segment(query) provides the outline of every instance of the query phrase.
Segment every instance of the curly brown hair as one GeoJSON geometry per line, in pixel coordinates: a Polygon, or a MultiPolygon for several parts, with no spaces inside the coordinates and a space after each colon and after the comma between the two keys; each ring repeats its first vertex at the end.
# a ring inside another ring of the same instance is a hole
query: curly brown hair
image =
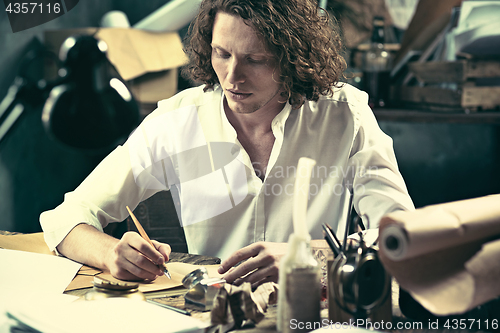
{"type": "Polygon", "coordinates": [[[320,12],[317,0],[204,0],[201,5],[199,13],[190,26],[185,43],[185,51],[191,61],[184,69],[184,74],[191,80],[204,82],[206,92],[219,82],[211,63],[211,54],[212,30],[216,14],[220,11],[240,17],[252,25],[263,39],[267,47],[274,55],[280,67],[280,81],[284,89],[284,97],[295,107],[299,107],[304,103],[305,99],[317,101],[320,95],[331,95],[346,67],[346,62],[341,55],[342,49],[341,35],[335,27],[335,23],[325,10],[320,12]]]}

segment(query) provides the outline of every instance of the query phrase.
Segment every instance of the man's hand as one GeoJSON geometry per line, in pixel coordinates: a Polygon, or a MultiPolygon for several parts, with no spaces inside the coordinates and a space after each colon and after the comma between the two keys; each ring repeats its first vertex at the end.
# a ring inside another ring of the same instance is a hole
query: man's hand
{"type": "Polygon", "coordinates": [[[226,273],[223,277],[227,282],[235,285],[239,285],[244,282],[250,282],[253,289],[266,282],[278,282],[279,266],[279,261],[286,253],[287,247],[287,243],[257,242],[241,249],[232,254],[231,256],[222,262],[218,270],[220,274],[226,273]]]}
{"type": "Polygon", "coordinates": [[[146,279],[153,280],[159,275],[164,274],[157,265],[168,261],[171,250],[170,246],[153,240],[154,248],[136,232],[128,232],[119,240],[85,223],[81,223],[72,229],[69,233],[57,247],[57,250],[62,254],[78,262],[92,266],[101,269],[109,270],[113,276],[119,279],[130,280],[137,280],[146,279]]]}
{"type": "Polygon", "coordinates": [[[168,261],[171,250],[170,246],[153,240],[154,248],[136,232],[126,232],[119,242],[112,247],[106,256],[105,261],[106,266],[114,277],[124,280],[153,280],[164,273],[158,266],[168,261]]]}

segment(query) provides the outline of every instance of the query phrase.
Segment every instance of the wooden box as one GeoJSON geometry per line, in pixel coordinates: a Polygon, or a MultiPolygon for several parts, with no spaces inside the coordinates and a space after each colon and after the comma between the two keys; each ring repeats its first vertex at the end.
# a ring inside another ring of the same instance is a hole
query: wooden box
{"type": "Polygon", "coordinates": [[[453,62],[438,61],[434,62],[414,62],[409,64],[410,72],[423,86],[409,86],[393,87],[392,94],[394,99],[405,105],[440,111],[457,111],[500,110],[500,61],[488,60],[461,60],[453,62]]]}

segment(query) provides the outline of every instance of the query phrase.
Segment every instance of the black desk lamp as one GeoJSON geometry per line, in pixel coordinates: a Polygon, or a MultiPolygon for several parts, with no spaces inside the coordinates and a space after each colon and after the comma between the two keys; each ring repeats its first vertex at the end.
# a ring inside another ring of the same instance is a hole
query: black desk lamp
{"type": "Polygon", "coordinates": [[[25,108],[25,104],[40,105],[45,102],[42,113],[42,122],[48,134],[62,143],[73,148],[90,151],[101,151],[112,148],[117,144],[124,141],[130,133],[139,123],[139,114],[138,107],[130,91],[117,75],[112,75],[106,55],[107,45],[103,42],[91,36],[77,36],[68,38],[62,45],[59,56],[64,66],[59,70],[59,78],[53,82],[46,82],[42,80],[35,83],[31,82],[24,75],[20,75],[16,78],[4,100],[0,104],[0,142],[23,113],[25,108]]]}

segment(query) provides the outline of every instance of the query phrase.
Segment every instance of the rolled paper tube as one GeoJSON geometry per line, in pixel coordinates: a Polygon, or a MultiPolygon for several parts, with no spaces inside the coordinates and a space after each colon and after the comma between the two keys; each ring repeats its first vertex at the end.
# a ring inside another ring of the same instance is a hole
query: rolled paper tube
{"type": "Polygon", "coordinates": [[[392,260],[396,261],[406,257],[408,250],[408,238],[401,226],[392,224],[385,228],[383,233],[381,234],[380,243],[384,250],[387,257],[392,260]]]}
{"type": "Polygon", "coordinates": [[[500,194],[478,198],[458,201],[424,207],[410,212],[401,211],[389,214],[382,218],[380,224],[380,248],[389,259],[396,261],[407,259],[434,252],[467,243],[490,238],[496,235],[500,236],[500,194]]]}
{"type": "Polygon", "coordinates": [[[413,298],[429,311],[436,315],[447,315],[463,313],[500,296],[500,267],[497,262],[500,257],[500,195],[489,196],[424,207],[410,212],[397,212],[389,214],[381,219],[379,231],[380,248],[379,256],[385,268],[398,282],[400,286],[411,294],[413,298]]]}

